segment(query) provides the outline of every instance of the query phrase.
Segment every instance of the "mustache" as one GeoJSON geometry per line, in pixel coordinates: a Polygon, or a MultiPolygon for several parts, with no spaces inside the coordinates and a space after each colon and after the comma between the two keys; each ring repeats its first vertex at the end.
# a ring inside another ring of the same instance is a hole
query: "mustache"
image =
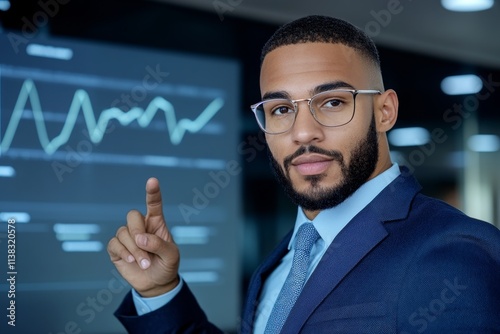
{"type": "Polygon", "coordinates": [[[293,160],[298,157],[307,153],[315,153],[324,155],[330,157],[335,160],[341,163],[343,162],[343,155],[341,152],[334,150],[327,150],[320,148],[316,146],[311,145],[309,146],[302,146],[298,149],[292,154],[288,156],[284,159],[284,168],[288,171],[290,165],[293,160]]]}

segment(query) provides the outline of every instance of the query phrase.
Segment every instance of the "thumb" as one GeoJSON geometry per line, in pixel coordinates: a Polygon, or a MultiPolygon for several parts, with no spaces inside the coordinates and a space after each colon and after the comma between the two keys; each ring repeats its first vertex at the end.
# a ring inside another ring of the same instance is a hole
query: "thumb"
{"type": "Polygon", "coordinates": [[[157,255],[161,258],[165,258],[168,253],[172,250],[172,247],[176,248],[176,245],[172,241],[166,240],[154,234],[144,233],[136,236],[136,242],[139,247],[145,251],[157,255]]]}

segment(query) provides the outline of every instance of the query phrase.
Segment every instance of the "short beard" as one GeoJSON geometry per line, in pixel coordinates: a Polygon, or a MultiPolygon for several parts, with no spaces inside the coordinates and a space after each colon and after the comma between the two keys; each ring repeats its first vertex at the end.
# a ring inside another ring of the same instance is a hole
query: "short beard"
{"type": "Polygon", "coordinates": [[[334,207],[341,203],[354,193],[357,189],[367,181],[375,169],[378,159],[378,139],[376,130],[374,117],[372,115],[372,120],[366,137],[360,141],[356,147],[351,151],[350,164],[346,165],[344,158],[341,152],[333,150],[329,151],[313,146],[304,146],[299,148],[296,152],[284,159],[284,171],[272,155],[268,148],[268,153],[273,171],[278,181],[284,188],[285,192],[295,204],[301,206],[304,210],[311,211],[315,211],[322,210],[334,207]],[[319,182],[327,176],[325,174],[306,176],[305,179],[310,182],[311,189],[304,193],[299,193],[294,188],[289,173],[289,167],[292,160],[305,153],[315,153],[322,154],[331,158],[339,163],[343,178],[339,185],[328,188],[320,187],[319,182]]]}

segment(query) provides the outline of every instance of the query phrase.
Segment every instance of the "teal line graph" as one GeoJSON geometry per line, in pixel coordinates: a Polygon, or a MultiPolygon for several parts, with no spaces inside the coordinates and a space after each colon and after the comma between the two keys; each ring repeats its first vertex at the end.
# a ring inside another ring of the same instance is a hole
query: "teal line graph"
{"type": "Polygon", "coordinates": [[[46,129],[43,111],[35,84],[32,80],[28,79],[23,83],[10,120],[0,144],[0,153],[6,152],[10,147],[28,100],[30,102],[39,140],[44,151],[50,155],[57,151],[59,147],[67,143],[74,129],[80,110],[82,111],[91,141],[96,144],[101,142],[105,134],[109,122],[115,118],[121,125],[126,126],[135,121],[144,129],[150,124],[157,112],[163,110],[170,140],[173,145],[180,144],[186,132],[195,133],[200,131],[220,110],[224,104],[224,99],[216,98],[208,104],[202,112],[193,120],[184,118],[177,121],[173,105],[167,100],[160,96],[153,98],[145,109],[135,107],[126,112],[114,107],[103,110],[96,121],[91,100],[87,92],[82,89],[76,90],[68,112],[66,120],[59,135],[50,140],[46,129]]]}

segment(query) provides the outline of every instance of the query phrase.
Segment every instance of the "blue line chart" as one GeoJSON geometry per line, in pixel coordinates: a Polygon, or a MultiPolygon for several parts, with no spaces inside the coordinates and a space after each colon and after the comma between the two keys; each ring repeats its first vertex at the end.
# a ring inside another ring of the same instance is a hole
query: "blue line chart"
{"type": "Polygon", "coordinates": [[[35,83],[30,79],[26,79],[22,85],[10,119],[0,143],[0,154],[7,152],[10,148],[26,106],[30,102],[39,141],[46,154],[52,155],[63,145],[68,142],[81,111],[84,118],[90,139],[95,145],[102,141],[109,123],[113,120],[117,120],[122,126],[126,126],[135,121],[142,128],[148,127],[158,112],[164,112],[170,142],[174,145],[179,145],[187,132],[192,133],[198,132],[224,107],[224,100],[219,97],[213,99],[195,119],[182,118],[178,121],[173,104],[161,96],[154,97],[145,108],[134,107],[127,111],[114,107],[102,110],[98,118],[96,119],[93,106],[89,95],[84,89],[76,89],[69,108],[65,122],[59,135],[53,138],[49,139],[40,98],[35,83]]]}

